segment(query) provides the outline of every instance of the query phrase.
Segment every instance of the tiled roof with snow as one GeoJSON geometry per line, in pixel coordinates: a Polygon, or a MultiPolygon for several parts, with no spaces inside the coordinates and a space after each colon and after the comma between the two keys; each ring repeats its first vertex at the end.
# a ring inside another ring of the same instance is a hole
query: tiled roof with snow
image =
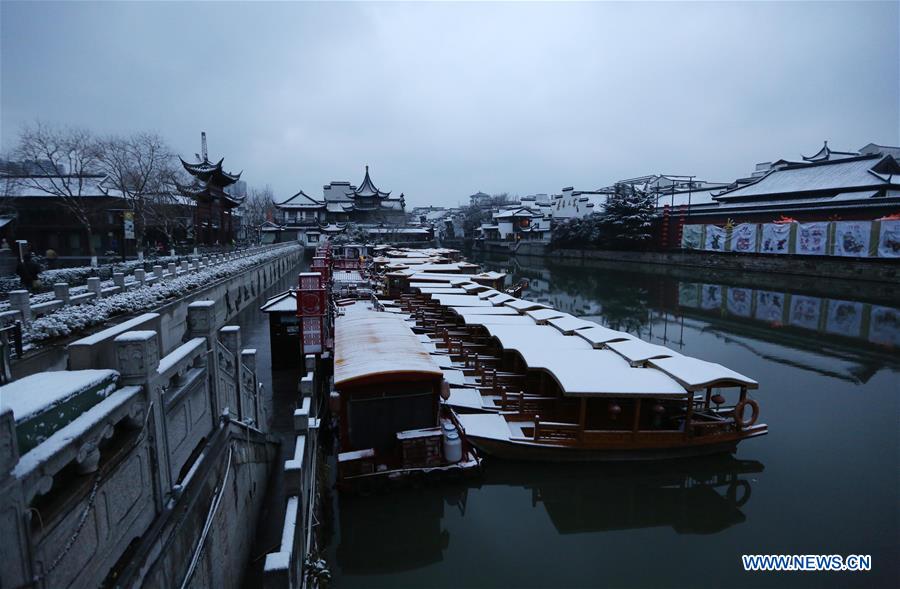
{"type": "Polygon", "coordinates": [[[109,197],[108,190],[102,185],[107,176],[99,175],[82,176],[63,175],[59,176],[0,176],[0,197],[43,197],[54,198],[61,193],[70,194],[77,197],[109,197]]]}
{"type": "Polygon", "coordinates": [[[885,178],[872,170],[883,158],[876,156],[861,156],[816,163],[794,165],[771,171],[754,183],[720,193],[716,198],[723,200],[814,191],[839,190],[854,188],[880,187],[890,184],[885,178]]]}

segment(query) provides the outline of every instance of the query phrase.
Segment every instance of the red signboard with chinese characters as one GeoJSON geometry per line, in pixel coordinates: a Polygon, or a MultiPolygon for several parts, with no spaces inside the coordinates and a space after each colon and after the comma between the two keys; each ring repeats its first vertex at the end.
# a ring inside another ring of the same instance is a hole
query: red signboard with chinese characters
{"type": "Polygon", "coordinates": [[[297,308],[297,314],[301,321],[302,349],[303,355],[321,353],[324,349],[323,343],[324,341],[325,317],[327,313],[327,303],[324,276],[319,272],[300,273],[298,279],[297,308]]]}

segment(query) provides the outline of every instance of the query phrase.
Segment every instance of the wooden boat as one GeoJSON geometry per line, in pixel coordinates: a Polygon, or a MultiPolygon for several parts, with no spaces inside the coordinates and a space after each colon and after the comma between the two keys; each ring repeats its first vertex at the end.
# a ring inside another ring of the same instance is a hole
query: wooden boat
{"type": "Polygon", "coordinates": [[[377,477],[400,478],[410,475],[473,470],[480,466],[478,454],[468,441],[453,411],[439,402],[444,375],[422,343],[399,314],[374,310],[369,302],[357,301],[339,307],[334,328],[334,392],[331,407],[339,416],[338,480],[345,484],[377,477]]]}
{"type": "MultiPolygon", "coordinates": [[[[451,381],[451,394],[447,403],[462,411],[458,419],[473,444],[486,453],[505,458],[544,460],[638,460],[691,456],[733,451],[739,441],[766,434],[768,426],[756,423],[760,407],[747,393],[758,386],[756,381],[720,365],[700,360],[555,310],[537,302],[518,299],[490,289],[468,294],[443,291],[437,286],[412,288],[417,292],[401,304],[414,313],[418,327],[450,356],[462,377],[451,381]],[[473,363],[466,346],[478,346],[473,363]]],[[[463,288],[467,284],[458,282],[453,288],[463,288]]]]}

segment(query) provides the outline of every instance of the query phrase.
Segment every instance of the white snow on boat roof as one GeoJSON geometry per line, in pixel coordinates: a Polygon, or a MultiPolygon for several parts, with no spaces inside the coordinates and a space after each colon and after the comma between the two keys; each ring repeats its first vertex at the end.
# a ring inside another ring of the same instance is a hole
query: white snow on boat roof
{"type": "Polygon", "coordinates": [[[516,298],[509,295],[505,293],[500,293],[493,296],[488,299],[492,305],[498,306],[503,304],[507,302],[516,300],[516,298]]]}
{"type": "Polygon", "coordinates": [[[461,317],[476,315],[491,315],[514,316],[520,315],[515,310],[503,307],[497,307],[489,306],[487,307],[449,307],[449,309],[461,317]]]}
{"type": "MultiPolygon", "coordinates": [[[[370,311],[363,308],[336,317],[334,340],[335,347],[334,370],[334,382],[336,387],[363,383],[369,380],[387,380],[399,376],[409,380],[435,380],[441,376],[441,371],[416,335],[402,319],[394,314],[370,311]]],[[[358,304],[349,307],[364,307],[358,304]]]]}
{"type": "Polygon", "coordinates": [[[534,325],[534,321],[529,318],[516,313],[514,314],[506,314],[500,315],[496,314],[468,315],[460,315],[466,325],[474,326],[497,325],[534,325]]]}
{"type": "Polygon", "coordinates": [[[432,359],[436,365],[443,369],[446,368],[452,368],[453,364],[452,359],[448,355],[441,353],[431,352],[432,359]]]}
{"type": "Polygon", "coordinates": [[[448,381],[449,384],[460,387],[466,387],[465,377],[463,371],[455,369],[442,368],[443,378],[448,381]]]}
{"type": "Polygon", "coordinates": [[[549,308],[539,308],[526,311],[525,314],[538,323],[546,323],[548,320],[557,318],[572,317],[570,314],[549,308]]]}
{"type": "Polygon", "coordinates": [[[445,306],[480,307],[487,307],[491,306],[491,303],[470,295],[448,294],[437,294],[432,296],[432,300],[434,300],[445,306]]]}
{"type": "Polygon", "coordinates": [[[504,294],[499,291],[494,289],[488,289],[477,293],[478,298],[482,299],[486,299],[502,294],[504,294]]]}
{"type": "Polygon", "coordinates": [[[495,280],[506,277],[506,273],[497,272],[493,271],[486,271],[475,275],[475,278],[487,280],[495,280]]]}
{"type": "Polygon", "coordinates": [[[417,270],[408,274],[410,281],[447,282],[459,281],[459,283],[467,282],[471,281],[472,275],[470,274],[448,274],[421,272],[417,270]]]}
{"type": "Polygon", "coordinates": [[[542,367],[545,360],[559,350],[590,349],[590,345],[580,339],[564,336],[551,327],[537,325],[532,322],[528,324],[494,324],[488,323],[484,325],[485,330],[500,343],[504,350],[519,352],[530,369],[542,367]]]}
{"type": "Polygon", "coordinates": [[[115,380],[119,376],[117,371],[104,369],[90,369],[71,371],[50,371],[30,375],[0,387],[0,405],[11,408],[15,421],[21,421],[47,408],[67,400],[77,394],[110,379],[115,380]]]}
{"type": "Polygon", "coordinates": [[[432,295],[443,294],[459,294],[463,295],[467,294],[466,291],[460,288],[452,287],[421,287],[418,289],[421,294],[428,294],[432,295]]]}
{"type": "Polygon", "coordinates": [[[622,341],[636,338],[628,333],[614,330],[598,325],[577,330],[575,335],[584,339],[590,343],[596,348],[603,347],[606,343],[614,341],[622,341]]]}
{"type": "Polygon", "coordinates": [[[469,282],[458,285],[462,288],[468,292],[472,293],[476,293],[484,291],[488,289],[489,287],[476,283],[472,282],[469,282]]]}
{"type": "Polygon", "coordinates": [[[473,413],[471,414],[461,414],[457,416],[460,423],[467,436],[486,439],[501,440],[510,440],[510,430],[504,417],[495,413],[473,413]]]}
{"type": "Polygon", "coordinates": [[[609,350],[590,350],[568,350],[558,353],[548,352],[545,370],[555,379],[566,396],[599,396],[603,397],[644,396],[657,398],[676,397],[683,397],[688,393],[679,383],[663,372],[654,368],[633,368],[621,356],[609,350]]]}
{"type": "MultiPolygon", "coordinates": [[[[549,309],[548,305],[524,299],[516,299],[511,297],[513,300],[503,301],[505,305],[518,311],[523,312],[533,309],[549,309]]],[[[496,301],[498,297],[495,297],[492,302],[496,301]]]]}
{"type": "Polygon", "coordinates": [[[702,389],[711,386],[737,386],[744,385],[751,389],[758,389],[758,382],[719,364],[685,356],[679,355],[667,358],[652,359],[647,363],[669,375],[689,390],[702,389]]]}
{"type": "Polygon", "coordinates": [[[649,343],[639,339],[631,339],[622,341],[608,342],[606,346],[626,359],[631,365],[636,366],[641,364],[651,359],[672,357],[681,355],[679,353],[664,346],[649,343]]]}
{"type": "Polygon", "coordinates": [[[461,263],[424,263],[416,266],[416,269],[421,272],[451,272],[460,270],[464,268],[469,268],[473,267],[477,269],[476,265],[461,263]]]}
{"type": "Polygon", "coordinates": [[[534,339],[516,345],[515,351],[521,356],[528,369],[547,369],[554,361],[554,355],[559,353],[564,354],[577,351],[594,351],[588,343],[580,339],[561,335],[555,329],[547,328],[551,330],[548,334],[540,335],[538,339],[534,339]],[[552,351],[548,351],[548,347],[552,347],[552,351]]]}
{"type": "Polygon", "coordinates": [[[566,335],[570,335],[581,329],[596,327],[599,324],[569,315],[564,317],[556,318],[548,320],[548,324],[554,327],[564,334],[566,335]]]}
{"type": "Polygon", "coordinates": [[[446,402],[450,406],[481,410],[485,409],[482,397],[479,391],[473,388],[463,388],[451,387],[450,391],[450,395],[446,402]]]}

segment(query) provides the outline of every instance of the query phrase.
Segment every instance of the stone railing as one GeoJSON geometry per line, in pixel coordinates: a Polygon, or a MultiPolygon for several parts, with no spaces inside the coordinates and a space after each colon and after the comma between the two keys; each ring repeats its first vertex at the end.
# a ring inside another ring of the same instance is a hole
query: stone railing
{"type": "Polygon", "coordinates": [[[316,356],[306,355],[307,374],[300,380],[298,403],[293,415],[294,428],[296,433],[293,453],[284,465],[284,481],[286,501],[281,541],[278,551],[267,554],[264,566],[264,586],[268,589],[300,588],[305,585],[304,579],[306,562],[310,550],[309,541],[312,530],[312,515],[316,492],[317,449],[319,420],[315,417],[316,407],[316,356]]]}
{"type": "MultiPolygon", "coordinates": [[[[91,406],[58,423],[45,439],[27,438],[36,444],[19,454],[20,427],[34,426],[5,407],[0,415],[0,543],[6,564],[0,570],[0,587],[91,587],[101,585],[135,539],[143,539],[158,517],[174,508],[187,483],[203,462],[222,459],[208,454],[207,444],[232,421],[232,404],[241,399],[236,419],[259,432],[258,379],[255,372],[255,350],[237,351],[240,339],[239,327],[217,328],[213,301],[191,303],[188,309],[188,328],[182,344],[160,358],[159,334],[152,328],[159,315],[150,313],[72,344],[79,351],[71,356],[82,371],[37,374],[17,382],[18,394],[40,395],[39,385],[55,387],[64,394],[54,396],[68,403],[75,397],[65,392],[69,375],[112,374],[115,384],[111,391],[91,406]],[[225,338],[234,349],[234,357],[220,360],[215,352],[225,338]],[[228,376],[235,388],[224,394],[220,385],[228,376]],[[32,387],[26,379],[35,379],[32,387]]],[[[55,404],[46,406],[47,415],[64,414],[55,404]]]]}
{"type": "Polygon", "coordinates": [[[83,288],[73,287],[63,282],[53,284],[53,298],[47,301],[45,296],[33,297],[28,290],[14,290],[9,292],[9,309],[0,311],[0,323],[6,324],[18,320],[27,323],[34,318],[50,313],[66,306],[89,303],[100,298],[196,272],[277,248],[289,246],[293,244],[276,244],[265,246],[258,246],[224,254],[216,254],[184,260],[179,263],[171,262],[166,266],[154,265],[150,271],[140,268],[135,269],[131,275],[120,272],[113,272],[111,284],[103,281],[98,277],[89,277],[83,288]],[[77,290],[78,294],[73,294],[73,290],[77,290]]]}

